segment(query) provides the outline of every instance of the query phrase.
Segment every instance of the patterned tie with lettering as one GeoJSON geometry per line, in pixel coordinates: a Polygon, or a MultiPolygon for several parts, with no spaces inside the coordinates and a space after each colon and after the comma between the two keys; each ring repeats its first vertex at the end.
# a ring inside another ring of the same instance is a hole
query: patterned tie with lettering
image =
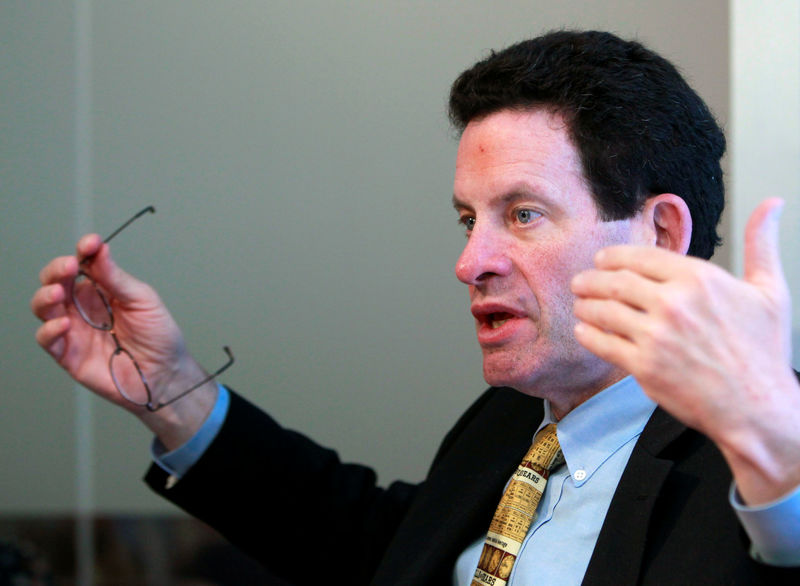
{"type": "Polygon", "coordinates": [[[507,582],[523,541],[535,515],[536,509],[544,490],[550,470],[564,462],[563,456],[557,438],[555,424],[549,424],[541,430],[509,483],[493,517],[471,586],[504,586],[507,582]]]}

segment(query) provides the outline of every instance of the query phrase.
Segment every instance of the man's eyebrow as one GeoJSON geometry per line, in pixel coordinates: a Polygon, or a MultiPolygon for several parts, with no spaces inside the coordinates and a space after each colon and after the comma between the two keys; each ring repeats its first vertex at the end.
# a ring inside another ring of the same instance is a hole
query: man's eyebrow
{"type": "Polygon", "coordinates": [[[471,209],[473,208],[461,200],[454,194],[452,197],[452,203],[453,207],[457,210],[467,209],[471,209]]]}
{"type": "Polygon", "coordinates": [[[498,198],[498,202],[502,203],[506,205],[523,200],[538,200],[542,201],[547,199],[537,194],[529,188],[515,188],[498,198]]]}
{"type": "MultiPolygon", "coordinates": [[[[490,204],[498,204],[507,205],[524,200],[539,200],[545,202],[549,202],[551,198],[536,194],[529,189],[520,187],[512,189],[506,193],[493,199],[490,204]]],[[[473,207],[460,199],[455,195],[452,196],[452,206],[457,210],[466,209],[471,210],[473,207]]]]}

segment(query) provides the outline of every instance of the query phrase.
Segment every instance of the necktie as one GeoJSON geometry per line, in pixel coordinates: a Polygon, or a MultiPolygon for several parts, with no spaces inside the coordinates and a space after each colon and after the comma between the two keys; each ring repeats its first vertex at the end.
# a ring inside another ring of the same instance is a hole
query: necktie
{"type": "Polygon", "coordinates": [[[509,483],[493,517],[471,586],[505,586],[526,534],[534,517],[536,509],[544,490],[550,470],[559,465],[564,461],[557,437],[555,424],[549,424],[538,433],[533,444],[523,459],[509,483]]]}

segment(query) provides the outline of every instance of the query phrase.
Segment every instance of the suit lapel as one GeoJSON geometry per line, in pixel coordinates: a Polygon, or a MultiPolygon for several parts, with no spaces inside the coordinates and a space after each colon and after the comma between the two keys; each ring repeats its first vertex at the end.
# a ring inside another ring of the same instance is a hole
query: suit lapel
{"type": "Polygon", "coordinates": [[[456,559],[469,544],[486,532],[507,480],[530,445],[535,430],[542,418],[541,402],[512,390],[500,389],[458,439],[458,449],[443,455],[425,482],[397,533],[376,575],[373,584],[449,584],[456,559]]]}
{"type": "MultiPolygon", "coordinates": [[[[456,442],[458,448],[443,456],[425,482],[391,544],[375,576],[373,585],[426,584],[449,583],[456,559],[466,547],[486,531],[507,480],[530,445],[533,433],[543,417],[542,402],[512,390],[500,389],[470,423],[456,442]],[[493,434],[491,441],[487,441],[487,434],[493,434]]],[[[612,584],[616,586],[636,583],[640,572],[650,521],[659,492],[674,464],[672,460],[663,456],[664,450],[686,431],[686,427],[658,407],[648,422],[634,449],[614,495],[583,581],[584,585],[612,584]]]]}
{"type": "Polygon", "coordinates": [[[672,460],[660,456],[668,446],[678,438],[688,428],[657,407],[646,426],[633,451],[616,490],[605,519],[583,581],[584,586],[604,584],[625,585],[637,583],[645,550],[646,540],[653,510],[662,486],[674,464],[672,460]]]}

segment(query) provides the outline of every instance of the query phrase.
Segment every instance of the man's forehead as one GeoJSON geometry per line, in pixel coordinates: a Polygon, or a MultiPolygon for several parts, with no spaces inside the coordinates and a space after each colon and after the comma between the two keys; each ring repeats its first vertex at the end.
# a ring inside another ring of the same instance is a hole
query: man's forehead
{"type": "Polygon", "coordinates": [[[456,159],[456,169],[503,164],[507,165],[526,162],[543,164],[555,162],[561,164],[570,161],[579,163],[580,157],[569,135],[568,128],[560,115],[542,109],[525,111],[503,110],[471,122],[462,133],[456,159]]]}
{"type": "Polygon", "coordinates": [[[454,191],[457,200],[468,198],[475,189],[492,192],[502,197],[511,197],[518,193],[549,195],[566,189],[586,186],[581,160],[568,135],[564,124],[559,115],[544,110],[522,111],[504,110],[469,124],[462,136],[456,160],[454,191]]]}

